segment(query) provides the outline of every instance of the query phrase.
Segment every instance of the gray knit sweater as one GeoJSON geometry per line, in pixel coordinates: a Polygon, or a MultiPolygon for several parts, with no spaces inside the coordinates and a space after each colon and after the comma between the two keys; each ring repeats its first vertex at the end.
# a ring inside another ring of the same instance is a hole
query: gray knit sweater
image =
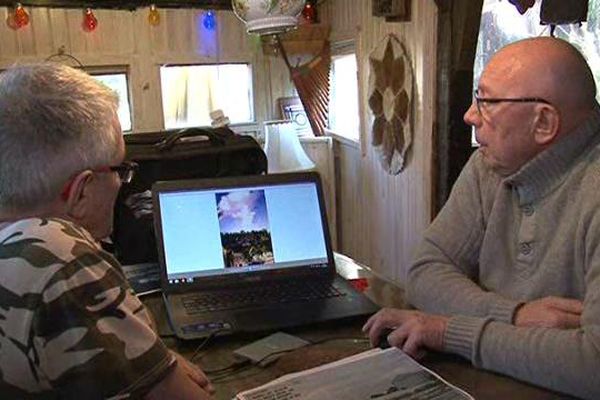
{"type": "Polygon", "coordinates": [[[600,399],[600,106],[597,105],[591,117],[574,132],[532,159],[513,175],[503,178],[486,166],[479,151],[475,152],[457,180],[447,203],[427,231],[408,275],[407,292],[409,302],[421,310],[451,316],[444,339],[444,350],[467,358],[477,367],[494,371],[545,387],[589,399],[600,399]],[[551,295],[579,299],[585,303],[580,329],[524,328],[512,325],[514,313],[519,304],[551,295]]]}

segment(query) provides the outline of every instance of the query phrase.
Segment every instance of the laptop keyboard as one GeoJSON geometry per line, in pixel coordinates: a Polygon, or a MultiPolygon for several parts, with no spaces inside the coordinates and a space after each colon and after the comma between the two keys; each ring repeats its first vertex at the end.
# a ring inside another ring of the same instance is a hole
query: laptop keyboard
{"type": "Polygon", "coordinates": [[[184,308],[189,315],[208,312],[243,308],[295,302],[300,302],[344,296],[346,294],[333,286],[330,281],[312,281],[306,282],[298,281],[281,283],[270,282],[264,286],[222,291],[211,291],[186,295],[181,298],[184,308]]]}

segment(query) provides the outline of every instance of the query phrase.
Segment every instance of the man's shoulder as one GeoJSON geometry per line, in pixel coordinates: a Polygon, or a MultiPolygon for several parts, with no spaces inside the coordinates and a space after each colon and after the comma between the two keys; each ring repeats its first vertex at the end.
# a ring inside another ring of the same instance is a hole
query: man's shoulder
{"type": "Polygon", "coordinates": [[[84,229],[69,221],[56,218],[28,218],[16,221],[4,227],[0,232],[0,251],[4,253],[8,252],[12,255],[23,255],[36,248],[43,248],[48,252],[60,254],[73,248],[76,244],[89,246],[93,249],[100,249],[99,245],[95,242],[89,233],[84,229]]]}
{"type": "Polygon", "coordinates": [[[576,181],[580,190],[596,192],[600,186],[600,144],[595,146],[574,165],[570,175],[572,180],[576,181]]]}
{"type": "Polygon", "coordinates": [[[16,328],[0,332],[0,345],[22,343],[5,357],[16,372],[2,375],[4,365],[0,365],[0,393],[4,382],[24,391],[45,390],[50,386],[61,391],[67,398],[112,397],[118,393],[135,398],[165,376],[173,364],[172,356],[150,327],[148,313],[129,287],[116,261],[100,249],[87,232],[73,223],[55,219],[32,219],[18,221],[0,231],[0,255],[3,259],[0,271],[0,285],[5,296],[0,296],[0,315],[16,328]],[[22,338],[34,338],[25,345],[22,338]],[[10,313],[1,313],[2,308],[10,309],[10,313]]]}
{"type": "Polygon", "coordinates": [[[30,292],[35,293],[41,292],[48,281],[71,265],[77,264],[79,260],[85,260],[86,265],[95,264],[102,264],[105,260],[99,246],[85,230],[70,222],[60,219],[50,219],[30,218],[16,221],[0,230],[0,256],[3,266],[0,270],[0,285],[6,289],[18,293],[30,292]]]}
{"type": "Polygon", "coordinates": [[[0,235],[6,236],[6,232],[15,232],[36,233],[42,235],[46,232],[53,235],[61,233],[74,239],[78,239],[93,240],[90,234],[83,228],[73,222],[60,218],[53,217],[45,218],[31,217],[33,218],[25,218],[8,223],[4,227],[0,232],[0,235]]]}

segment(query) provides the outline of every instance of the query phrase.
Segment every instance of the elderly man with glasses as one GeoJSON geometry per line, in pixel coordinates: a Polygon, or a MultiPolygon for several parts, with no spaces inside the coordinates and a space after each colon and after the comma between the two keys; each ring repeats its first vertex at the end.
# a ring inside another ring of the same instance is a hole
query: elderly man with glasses
{"type": "Polygon", "coordinates": [[[178,355],[169,351],[153,331],[148,313],[129,287],[117,261],[102,250],[97,241],[111,234],[114,202],[121,184],[130,181],[136,165],[124,162],[124,143],[116,111],[118,101],[114,93],[85,73],[65,66],[38,64],[11,68],[0,74],[0,398],[5,399],[44,398],[113,399],[135,398],[158,399],[209,399],[212,388],[202,371],[178,355]]]}
{"type": "Polygon", "coordinates": [[[465,166],[446,204],[427,231],[410,269],[406,287],[408,300],[421,311],[384,309],[370,319],[363,328],[374,342],[385,328],[395,329],[387,336],[390,343],[417,357],[429,349],[457,354],[469,360],[477,367],[501,373],[541,386],[589,399],[600,399],[600,204],[600,108],[595,98],[596,88],[591,70],[582,56],[573,46],[561,40],[545,37],[520,41],[503,48],[491,60],[482,75],[471,106],[464,117],[466,123],[473,126],[480,147],[465,166]]]}

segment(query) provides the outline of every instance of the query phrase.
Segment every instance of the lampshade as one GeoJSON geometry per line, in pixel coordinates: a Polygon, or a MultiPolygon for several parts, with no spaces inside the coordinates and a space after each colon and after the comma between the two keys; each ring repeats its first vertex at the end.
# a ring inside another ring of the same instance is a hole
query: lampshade
{"type": "Polygon", "coordinates": [[[268,1],[262,0],[232,0],[232,7],[234,12],[246,25],[248,33],[263,35],[268,35],[282,33],[296,27],[298,22],[298,17],[305,5],[305,0],[268,1]]]}
{"type": "Polygon", "coordinates": [[[290,121],[286,120],[280,121],[264,121],[265,137],[265,151],[268,162],[268,173],[300,171],[307,171],[315,168],[315,165],[305,152],[301,145],[297,134],[294,127],[290,121]]]}

